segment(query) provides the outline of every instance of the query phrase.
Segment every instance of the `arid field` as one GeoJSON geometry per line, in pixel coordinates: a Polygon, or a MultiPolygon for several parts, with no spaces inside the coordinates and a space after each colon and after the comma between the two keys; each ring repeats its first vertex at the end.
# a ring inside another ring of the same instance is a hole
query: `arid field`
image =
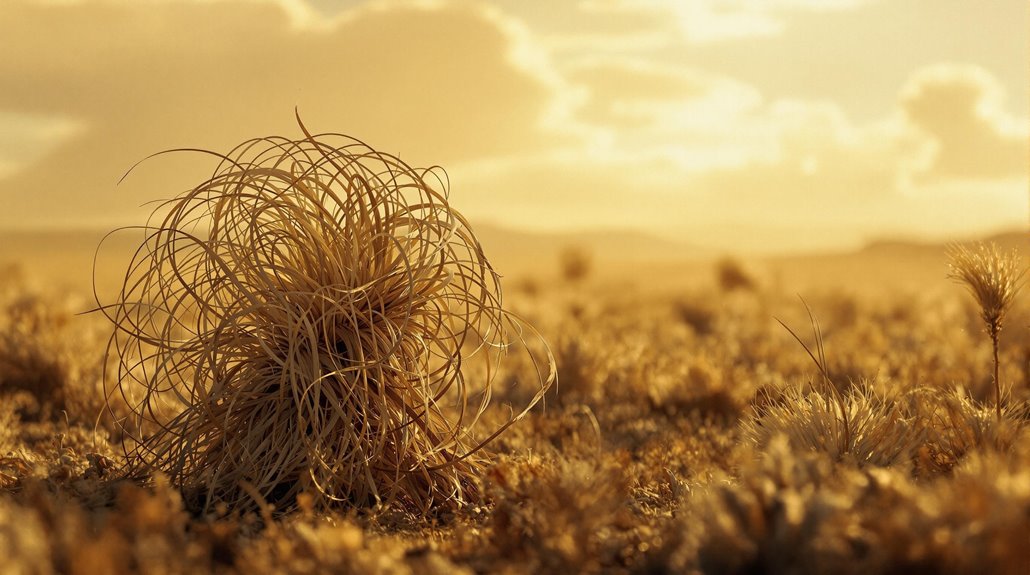
{"type": "Polygon", "coordinates": [[[1030,2],[1008,0],[0,0],[0,575],[280,575],[879,574],[1030,575],[1030,2]]]}
{"type": "MultiPolygon", "coordinates": [[[[709,259],[618,262],[583,245],[576,249],[540,246],[540,257],[519,262],[498,247],[505,305],[538,329],[554,353],[559,381],[531,411],[477,453],[483,461],[462,504],[421,508],[398,501],[377,506],[344,501],[326,506],[303,488],[289,501],[198,505],[161,472],[126,477],[126,455],[133,443],[119,424],[133,399],[110,393],[117,359],[106,352],[113,328],[95,308],[90,269],[96,236],[24,239],[26,248],[8,250],[0,292],[0,456],[0,545],[4,573],[765,573],[1027,573],[1030,567],[1030,439],[1025,430],[1030,417],[1030,294],[1018,293],[1000,333],[1001,420],[996,415],[991,344],[975,299],[951,279],[941,245],[883,244],[852,254],[758,260],[709,259]]],[[[532,368],[514,349],[494,379],[491,405],[482,416],[488,427],[509,417],[508,405],[525,405],[535,389],[520,382],[532,368]]],[[[113,268],[98,267],[97,285],[108,290],[120,280],[113,268]]],[[[995,237],[1004,250],[1025,243],[1025,234],[995,237]]]]}

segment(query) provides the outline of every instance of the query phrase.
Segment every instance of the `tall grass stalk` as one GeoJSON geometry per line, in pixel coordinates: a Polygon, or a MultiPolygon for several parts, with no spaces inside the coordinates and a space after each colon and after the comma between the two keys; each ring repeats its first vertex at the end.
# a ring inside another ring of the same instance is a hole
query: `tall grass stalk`
{"type": "Polygon", "coordinates": [[[964,286],[972,295],[979,306],[986,331],[991,339],[993,356],[993,379],[996,397],[996,415],[999,422],[1002,418],[1002,404],[999,363],[999,339],[1004,320],[1021,286],[1026,269],[1015,251],[1005,254],[1000,253],[996,244],[980,242],[972,246],[953,244],[947,250],[949,262],[949,278],[964,286]]]}

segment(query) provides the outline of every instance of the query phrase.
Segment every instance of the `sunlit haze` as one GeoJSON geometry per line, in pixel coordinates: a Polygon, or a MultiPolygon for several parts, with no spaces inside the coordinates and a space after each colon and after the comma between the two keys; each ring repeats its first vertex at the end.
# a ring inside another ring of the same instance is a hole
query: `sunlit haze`
{"type": "Polygon", "coordinates": [[[973,2],[958,0],[652,0],[359,2],[340,0],[4,0],[0,10],[0,229],[105,227],[140,223],[152,200],[169,197],[200,182],[214,167],[203,155],[168,155],[149,160],[119,185],[118,180],[133,164],[156,151],[184,147],[224,151],[252,136],[300,137],[295,107],[311,130],[350,134],[415,166],[441,165],[450,176],[452,202],[474,222],[521,232],[633,231],[703,249],[760,253],[847,249],[884,237],[935,241],[1026,228],[1028,217],[1028,129],[1027,4],[1020,0],[973,2]]]}

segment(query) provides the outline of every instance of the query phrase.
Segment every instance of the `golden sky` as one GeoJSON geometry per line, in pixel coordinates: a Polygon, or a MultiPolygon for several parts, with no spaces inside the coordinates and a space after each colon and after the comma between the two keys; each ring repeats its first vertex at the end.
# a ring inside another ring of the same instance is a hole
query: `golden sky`
{"type": "Polygon", "coordinates": [[[443,165],[450,175],[452,199],[472,220],[524,230],[634,229],[708,248],[763,252],[851,247],[880,237],[950,238],[1026,226],[1030,212],[1028,185],[1028,14],[1025,0],[500,0],[495,2],[306,0],[2,0],[0,18],[0,228],[108,226],[141,223],[145,203],[196,185],[215,166],[201,156],[166,156],[149,161],[121,185],[115,183],[133,163],[154,152],[180,146],[225,151],[248,138],[275,134],[299,138],[292,113],[297,106],[310,129],[351,134],[416,166],[443,165]]]}

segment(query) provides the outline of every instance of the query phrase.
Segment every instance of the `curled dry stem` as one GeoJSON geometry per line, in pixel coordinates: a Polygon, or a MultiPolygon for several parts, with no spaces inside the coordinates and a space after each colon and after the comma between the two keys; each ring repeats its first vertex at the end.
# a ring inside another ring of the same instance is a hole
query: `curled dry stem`
{"type": "Polygon", "coordinates": [[[135,254],[116,302],[98,307],[116,327],[107,351],[118,359],[117,373],[105,377],[109,399],[121,394],[133,415],[122,423],[130,476],[145,477],[159,469],[205,510],[217,502],[252,508],[256,496],[284,511],[305,491],[315,495],[315,506],[399,504],[416,512],[477,500],[476,476],[483,470],[483,447],[540,401],[555,378],[554,358],[537,332],[502,307],[501,286],[467,220],[449,204],[446,177],[440,169],[415,170],[397,158],[340,134],[310,134],[298,117],[303,139],[272,137],[250,140],[224,155],[198,150],[220,159],[209,180],[159,206],[143,231],[146,239],[135,254]],[[481,432],[476,426],[491,401],[491,384],[502,356],[520,345],[531,358],[538,389],[528,406],[515,410],[501,427],[481,432]]]}

